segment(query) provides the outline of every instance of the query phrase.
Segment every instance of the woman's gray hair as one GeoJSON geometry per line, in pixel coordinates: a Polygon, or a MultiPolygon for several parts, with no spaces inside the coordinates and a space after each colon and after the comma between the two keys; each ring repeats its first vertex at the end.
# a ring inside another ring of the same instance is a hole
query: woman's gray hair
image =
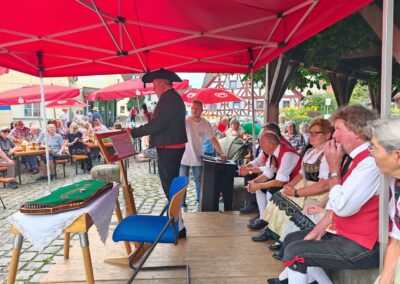
{"type": "Polygon", "coordinates": [[[372,135],[385,150],[389,153],[400,149],[400,119],[394,119],[379,119],[368,123],[367,131],[372,135]]]}

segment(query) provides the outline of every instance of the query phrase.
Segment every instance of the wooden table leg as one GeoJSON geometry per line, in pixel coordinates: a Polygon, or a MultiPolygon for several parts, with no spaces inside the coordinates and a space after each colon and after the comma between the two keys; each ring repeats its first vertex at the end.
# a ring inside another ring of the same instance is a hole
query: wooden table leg
{"type": "Polygon", "coordinates": [[[21,234],[16,234],[14,238],[13,250],[12,253],[11,262],[9,267],[9,271],[8,275],[7,284],[11,284],[15,283],[16,275],[18,268],[19,259],[23,241],[23,235],[21,234]]]}
{"type": "Polygon", "coordinates": [[[69,232],[65,232],[64,235],[64,259],[69,259],[70,240],[70,234],[69,232]]]}
{"type": "Polygon", "coordinates": [[[86,276],[87,283],[92,284],[94,284],[94,280],[92,264],[91,259],[89,246],[89,242],[87,232],[82,232],[84,233],[79,233],[80,240],[82,251],[86,276]]]}
{"type": "MultiPolygon", "coordinates": [[[[117,199],[116,204],[115,211],[117,216],[118,222],[121,223],[123,219],[123,217],[121,211],[120,205],[118,200],[117,199]]],[[[130,244],[128,241],[125,241],[124,244],[125,244],[125,248],[127,252],[127,253],[129,256],[132,252],[130,244]]]]}

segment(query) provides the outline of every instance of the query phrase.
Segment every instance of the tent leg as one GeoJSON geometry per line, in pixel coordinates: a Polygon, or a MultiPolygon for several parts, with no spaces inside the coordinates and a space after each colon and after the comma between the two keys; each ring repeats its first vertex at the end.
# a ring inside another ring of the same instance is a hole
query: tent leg
{"type": "Polygon", "coordinates": [[[46,152],[46,162],[47,172],[48,188],[51,193],[51,177],[49,161],[48,137],[47,130],[46,116],[45,105],[45,99],[44,88],[43,75],[42,52],[37,52],[38,64],[39,75],[40,81],[41,104],[41,110],[43,114],[43,127],[42,131],[44,131],[45,150],[46,152]]]}
{"type": "MultiPolygon", "coordinates": [[[[383,0],[383,21],[382,26],[383,30],[382,37],[382,48],[381,93],[381,118],[386,118],[390,116],[390,104],[391,98],[392,76],[393,36],[393,20],[394,0],[383,0]]],[[[384,255],[387,247],[388,239],[388,213],[389,193],[387,189],[389,186],[389,179],[387,175],[383,176],[382,174],[381,180],[379,206],[379,231],[380,253],[380,270],[384,269],[383,268],[384,255]]]]}
{"type": "Polygon", "coordinates": [[[255,144],[256,142],[255,125],[255,115],[254,96],[254,69],[252,66],[250,75],[251,79],[251,98],[252,116],[252,130],[253,144],[252,149],[254,159],[255,157],[256,152],[256,148],[255,144]]]}

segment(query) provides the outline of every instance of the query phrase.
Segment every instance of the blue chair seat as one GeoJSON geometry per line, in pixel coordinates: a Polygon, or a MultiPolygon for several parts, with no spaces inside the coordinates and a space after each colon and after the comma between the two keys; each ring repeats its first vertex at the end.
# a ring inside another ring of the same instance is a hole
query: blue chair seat
{"type": "MultiPolygon", "coordinates": [[[[145,242],[150,243],[154,242],[162,229],[169,220],[168,216],[137,215],[136,215],[132,215],[125,218],[117,227],[113,234],[113,241],[124,241],[145,242]]],[[[173,225],[169,225],[166,231],[162,236],[159,242],[164,243],[175,243],[176,239],[172,226],[173,225]]],[[[179,232],[178,222],[175,222],[176,232],[179,232]]]]}

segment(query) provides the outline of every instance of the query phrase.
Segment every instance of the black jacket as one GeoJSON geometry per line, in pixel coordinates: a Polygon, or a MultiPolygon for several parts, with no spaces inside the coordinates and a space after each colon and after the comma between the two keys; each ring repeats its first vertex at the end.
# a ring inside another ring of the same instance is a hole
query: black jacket
{"type": "Polygon", "coordinates": [[[153,114],[153,118],[145,125],[132,129],[131,134],[133,138],[150,135],[150,143],[152,147],[159,146],[165,146],[169,145],[182,144],[187,142],[185,123],[185,116],[186,112],[184,103],[181,97],[174,89],[170,89],[161,95],[153,114]]]}

